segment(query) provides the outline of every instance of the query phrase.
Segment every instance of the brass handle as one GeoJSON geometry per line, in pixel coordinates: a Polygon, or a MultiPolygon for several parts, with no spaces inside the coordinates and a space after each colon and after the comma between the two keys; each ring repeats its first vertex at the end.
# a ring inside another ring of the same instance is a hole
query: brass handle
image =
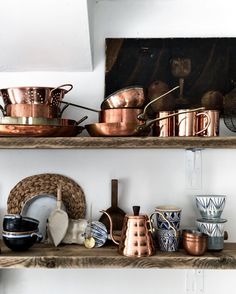
{"type": "Polygon", "coordinates": [[[173,88],[167,92],[157,97],[147,104],[144,108],[143,112],[140,114],[139,114],[137,118],[140,120],[145,120],[147,108],[152,104],[162,98],[166,96],[180,87],[181,86],[177,86],[173,88]]]}

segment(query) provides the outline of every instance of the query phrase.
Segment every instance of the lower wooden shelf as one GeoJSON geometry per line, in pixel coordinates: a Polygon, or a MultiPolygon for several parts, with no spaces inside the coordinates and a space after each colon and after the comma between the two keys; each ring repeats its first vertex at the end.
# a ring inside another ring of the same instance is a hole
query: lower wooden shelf
{"type": "Polygon", "coordinates": [[[34,246],[29,250],[21,253],[13,252],[7,248],[1,243],[0,268],[83,268],[152,268],[193,269],[236,269],[236,243],[226,243],[223,251],[219,252],[207,252],[204,256],[196,257],[187,255],[183,250],[172,253],[166,253],[158,251],[154,256],[141,258],[133,258],[122,256],[117,253],[117,247],[113,246],[108,246],[100,248],[90,249],[77,245],[63,245],[56,248],[43,244],[38,244],[34,246]]]}

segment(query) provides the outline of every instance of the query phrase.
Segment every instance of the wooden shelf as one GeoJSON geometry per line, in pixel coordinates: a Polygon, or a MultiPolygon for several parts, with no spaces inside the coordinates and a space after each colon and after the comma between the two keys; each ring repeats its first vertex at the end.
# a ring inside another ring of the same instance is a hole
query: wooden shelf
{"type": "Polygon", "coordinates": [[[129,149],[133,148],[140,149],[156,149],[160,148],[183,149],[206,148],[212,148],[216,149],[225,148],[236,148],[236,136],[230,137],[170,137],[166,138],[152,137],[46,137],[48,138],[42,137],[0,137],[0,149],[129,149]]]}
{"type": "Polygon", "coordinates": [[[92,249],[86,249],[85,247],[77,245],[63,245],[56,248],[43,244],[38,244],[34,246],[29,250],[21,253],[13,252],[3,245],[2,246],[2,252],[0,255],[0,268],[161,268],[188,269],[236,269],[236,243],[226,243],[223,251],[219,252],[207,252],[204,256],[196,257],[185,254],[183,250],[172,253],[166,253],[158,251],[154,256],[142,258],[131,258],[119,255],[117,252],[117,247],[112,246],[92,249]]]}

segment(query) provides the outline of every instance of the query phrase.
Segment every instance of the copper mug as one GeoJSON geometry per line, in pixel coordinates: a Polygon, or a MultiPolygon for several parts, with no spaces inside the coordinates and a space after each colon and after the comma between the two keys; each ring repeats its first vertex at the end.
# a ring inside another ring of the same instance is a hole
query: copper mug
{"type": "Polygon", "coordinates": [[[202,112],[194,111],[190,109],[182,109],[177,111],[176,122],[176,135],[179,136],[195,136],[200,134],[204,132],[208,129],[209,126],[211,121],[209,116],[207,112],[202,112]],[[198,125],[199,117],[203,117],[207,119],[207,121],[205,125],[200,129],[199,130],[198,125]]]}
{"type": "Polygon", "coordinates": [[[175,116],[167,117],[173,114],[175,113],[172,111],[161,111],[157,113],[156,117],[159,118],[165,118],[162,120],[160,120],[156,122],[153,128],[155,137],[156,136],[163,137],[165,137],[175,136],[175,116]]]}
{"type": "Polygon", "coordinates": [[[208,118],[203,116],[198,116],[198,128],[199,130],[204,129],[204,131],[200,133],[199,132],[199,136],[211,137],[212,136],[218,136],[219,134],[219,111],[217,110],[206,110],[202,112],[206,114],[209,116],[210,122],[208,125],[208,118]]]}

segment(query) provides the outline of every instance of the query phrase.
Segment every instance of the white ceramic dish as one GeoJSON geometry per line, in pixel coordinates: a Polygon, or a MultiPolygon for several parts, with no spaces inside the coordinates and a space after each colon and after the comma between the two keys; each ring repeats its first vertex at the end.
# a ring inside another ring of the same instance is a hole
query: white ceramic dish
{"type": "MultiPolygon", "coordinates": [[[[22,209],[21,213],[23,216],[32,217],[38,220],[39,220],[39,224],[38,229],[39,227],[39,233],[41,233],[43,237],[43,240],[45,240],[47,223],[47,220],[50,214],[56,207],[56,197],[53,195],[41,194],[43,195],[39,195],[35,196],[27,201],[25,203],[22,209]]],[[[62,208],[65,212],[66,210],[64,205],[62,202],[62,208]]]]}

